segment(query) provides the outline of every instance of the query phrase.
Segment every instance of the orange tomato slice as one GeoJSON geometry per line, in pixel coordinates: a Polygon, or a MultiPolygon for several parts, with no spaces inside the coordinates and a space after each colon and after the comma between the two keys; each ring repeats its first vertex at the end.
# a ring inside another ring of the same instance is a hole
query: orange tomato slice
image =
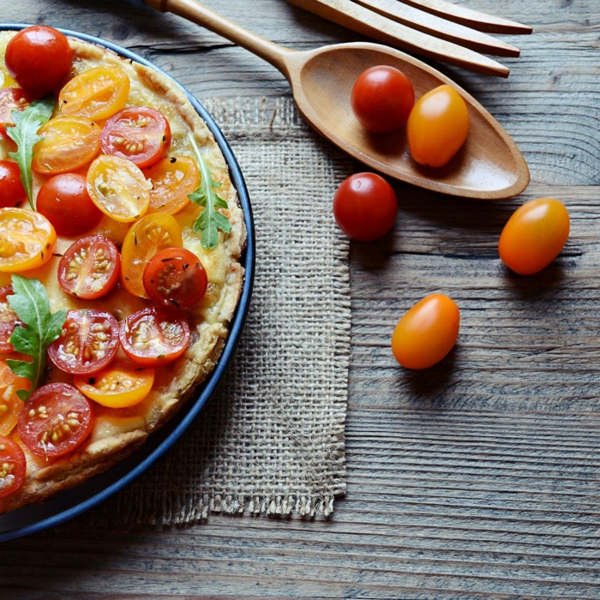
{"type": "Polygon", "coordinates": [[[86,179],[88,193],[91,199],[100,210],[114,220],[120,222],[133,222],[148,211],[149,201],[149,189],[150,185],[146,180],[141,170],[129,160],[114,156],[101,155],[93,161],[88,170],[86,179]]]}
{"type": "Polygon", "coordinates": [[[122,408],[132,406],[142,401],[150,392],[154,382],[155,370],[151,368],[141,368],[133,366],[117,364],[91,376],[76,376],[73,383],[85,396],[106,407],[113,408],[122,408]]]}
{"type": "Polygon", "coordinates": [[[150,192],[150,205],[149,212],[162,212],[170,214],[174,214],[180,211],[190,202],[188,195],[196,190],[200,182],[200,175],[195,161],[186,156],[172,156],[161,161],[146,171],[146,176],[153,186],[150,192]]]}
{"type": "Polygon", "coordinates": [[[143,283],[143,272],[149,260],[161,249],[176,247],[182,247],[183,243],[181,229],[174,217],[168,214],[159,212],[150,214],[143,217],[130,228],[125,237],[121,252],[121,277],[123,285],[131,294],[144,298],[148,298],[143,283]]]}
{"type": "Polygon", "coordinates": [[[23,401],[19,399],[16,393],[19,390],[30,390],[31,382],[14,374],[5,361],[0,361],[0,436],[8,436],[17,424],[19,414],[24,405],[23,401]]]}
{"type": "Polygon", "coordinates": [[[56,174],[74,170],[88,164],[98,153],[100,149],[100,134],[101,130],[93,121],[79,117],[64,117],[59,116],[48,121],[39,131],[43,139],[35,146],[32,167],[36,172],[43,174],[56,174]]]}
{"type": "Polygon", "coordinates": [[[119,66],[105,66],[92,68],[81,73],[73,78],[61,89],[58,100],[60,113],[64,115],[76,115],[96,121],[106,119],[115,114],[125,106],[128,98],[130,87],[130,81],[127,75],[119,66]]]}
{"type": "Polygon", "coordinates": [[[18,272],[30,270],[39,267],[51,259],[56,242],[56,233],[50,222],[40,213],[21,208],[1,208],[0,213],[0,272],[18,272]]]}

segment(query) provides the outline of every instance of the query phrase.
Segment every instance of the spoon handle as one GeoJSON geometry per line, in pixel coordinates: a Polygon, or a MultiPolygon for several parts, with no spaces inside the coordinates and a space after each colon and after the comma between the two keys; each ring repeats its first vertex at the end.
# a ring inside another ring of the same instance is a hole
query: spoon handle
{"type": "Polygon", "coordinates": [[[276,44],[250,31],[223,17],[195,0],[142,0],[148,5],[162,12],[170,12],[202,26],[241,46],[275,66],[289,80],[289,75],[285,57],[291,55],[295,52],[276,44]]]}

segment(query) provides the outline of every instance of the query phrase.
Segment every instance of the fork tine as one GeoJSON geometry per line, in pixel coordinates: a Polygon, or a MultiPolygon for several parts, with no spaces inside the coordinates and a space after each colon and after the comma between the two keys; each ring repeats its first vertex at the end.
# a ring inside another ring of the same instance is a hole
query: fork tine
{"type": "Polygon", "coordinates": [[[397,0],[354,0],[358,3],[396,21],[413,28],[479,51],[504,56],[520,56],[518,48],[479,31],[441,18],[432,14],[415,8],[409,5],[400,5],[397,0]]]}
{"type": "Polygon", "coordinates": [[[530,34],[533,27],[513,21],[481,12],[451,3],[444,0],[396,0],[398,1],[438,16],[464,25],[482,31],[493,33],[522,34],[530,34]]]}
{"type": "Polygon", "coordinates": [[[508,77],[510,71],[507,67],[492,59],[467,48],[413,29],[379,14],[349,0],[287,0],[288,2],[347,28],[395,47],[400,48],[444,62],[451,63],[472,70],[495,76],[508,77]]]}

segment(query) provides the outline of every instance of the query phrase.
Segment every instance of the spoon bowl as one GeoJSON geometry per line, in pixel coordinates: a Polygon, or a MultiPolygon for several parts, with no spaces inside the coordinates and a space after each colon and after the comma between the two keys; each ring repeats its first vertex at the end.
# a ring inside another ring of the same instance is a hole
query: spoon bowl
{"type": "Polygon", "coordinates": [[[452,80],[423,62],[395,49],[379,44],[357,42],[331,45],[307,51],[296,51],[282,47],[251,32],[215,13],[195,0],[144,0],[147,4],[161,11],[169,11],[205,27],[242,46],[271,63],[283,73],[290,83],[298,109],[312,127],[349,154],[376,170],[395,178],[423,188],[450,195],[486,199],[504,199],[519,194],[529,183],[529,171],[523,156],[510,136],[482,105],[452,80]],[[416,98],[442,84],[449,84],[462,96],[468,107],[470,123],[468,139],[461,149],[445,167],[435,169],[422,167],[413,161],[406,145],[404,131],[374,135],[365,130],[354,115],[350,102],[351,89],[356,79],[366,68],[382,64],[391,65],[403,71],[413,84],[416,98]]]}

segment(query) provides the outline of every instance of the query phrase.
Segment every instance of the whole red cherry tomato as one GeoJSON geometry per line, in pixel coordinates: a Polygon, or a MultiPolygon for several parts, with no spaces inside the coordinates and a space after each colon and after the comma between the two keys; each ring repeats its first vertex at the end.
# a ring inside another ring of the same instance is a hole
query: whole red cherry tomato
{"type": "Polygon", "coordinates": [[[450,351],[455,344],[459,329],[460,317],[459,309],[452,299],[442,294],[433,294],[421,300],[405,313],[396,326],[391,340],[392,350],[397,361],[403,366],[410,369],[422,369],[429,368],[443,359],[450,351]]]}
{"type": "Polygon", "coordinates": [[[388,182],[377,174],[365,172],[352,175],[342,182],[335,195],[333,205],[334,216],[339,227],[351,238],[361,241],[370,241],[381,237],[391,229],[395,221],[397,210],[397,200],[394,190],[388,182]]]}
{"type": "Polygon", "coordinates": [[[539,272],[551,263],[561,251],[569,235],[570,223],[569,216],[566,208],[559,200],[551,198],[540,198],[526,203],[517,209],[508,220],[501,234],[499,241],[499,253],[502,260],[511,270],[522,275],[529,275],[539,272]]]}
{"type": "Polygon", "coordinates": [[[41,187],[37,197],[37,210],[51,222],[58,234],[69,237],[79,235],[88,231],[96,226],[100,221],[102,214],[89,197],[86,185],[86,177],[80,174],[72,173],[63,173],[55,176],[47,180],[41,187]]]}
{"type": "Polygon", "coordinates": [[[466,140],[469,128],[469,118],[466,104],[462,97],[450,85],[441,85],[422,96],[414,106],[410,114],[407,125],[407,138],[412,157],[419,164],[434,167],[441,167],[449,162],[466,140]]]}
{"type": "Polygon", "coordinates": [[[351,103],[355,114],[363,126],[371,132],[388,132],[396,130],[403,126],[406,122],[414,103],[414,92],[412,84],[403,72],[391,66],[382,65],[370,67],[357,78],[351,93],[351,103]]]}
{"type": "Polygon", "coordinates": [[[51,27],[36,25],[21,30],[8,42],[5,55],[5,61],[7,69],[17,82],[26,90],[36,95],[57,91],[69,73],[72,63],[72,52],[67,39],[62,33],[51,27]]]}
{"type": "Polygon", "coordinates": [[[20,177],[20,172],[17,162],[6,160],[0,160],[0,208],[5,207],[15,207],[25,201],[26,195],[20,177]]]}

